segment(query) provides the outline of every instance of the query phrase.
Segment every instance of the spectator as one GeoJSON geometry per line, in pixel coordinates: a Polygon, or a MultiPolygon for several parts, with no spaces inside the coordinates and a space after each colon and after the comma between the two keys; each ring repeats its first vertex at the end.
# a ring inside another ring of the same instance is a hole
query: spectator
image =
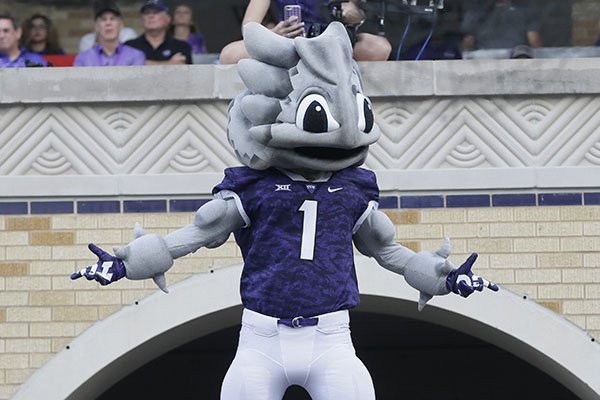
{"type": "Polygon", "coordinates": [[[141,7],[142,23],[145,32],[137,38],[126,42],[125,44],[138,49],[144,52],[146,56],[146,65],[152,65],[177,64],[192,64],[191,48],[188,43],[174,38],[167,32],[171,22],[171,18],[168,12],[168,7],[160,0],[149,0],[141,7]]]}
{"type": "MultiPolygon", "coordinates": [[[[97,42],[97,32],[91,32],[81,37],[78,48],[80,53],[84,51],[92,48],[97,42]]],[[[137,38],[137,33],[132,28],[124,26],[120,33],[119,38],[119,42],[123,43],[129,40],[137,38]]]]}
{"type": "Polygon", "coordinates": [[[65,53],[60,45],[57,32],[51,21],[47,16],[40,14],[35,14],[25,21],[23,31],[23,44],[26,50],[42,55],[61,55],[65,53]]]}
{"type": "Polygon", "coordinates": [[[78,54],[75,60],[74,66],[119,66],[144,65],[146,60],[143,52],[139,50],[125,45],[120,42],[119,35],[123,27],[122,15],[116,3],[111,0],[104,0],[96,3],[95,16],[95,27],[98,39],[98,44],[92,48],[78,54]]]}
{"type": "Polygon", "coordinates": [[[193,11],[191,6],[187,4],[181,4],[176,7],[174,11],[173,20],[170,30],[171,35],[176,39],[187,42],[191,47],[193,54],[203,54],[207,53],[204,35],[201,33],[197,32],[193,22],[193,11]]]}
{"type": "Polygon", "coordinates": [[[10,14],[0,14],[0,68],[38,67],[41,66],[46,66],[46,62],[41,55],[26,51],[25,48],[19,46],[19,42],[22,36],[22,30],[17,18],[10,14]]]}
{"type": "MultiPolygon", "coordinates": [[[[305,30],[314,32],[315,27],[320,31],[320,26],[329,22],[330,17],[322,17],[321,11],[325,1],[313,0],[274,0],[280,15],[280,21],[271,31],[290,38],[303,35],[305,30]],[[286,4],[299,4],[302,8],[302,22],[298,23],[294,16],[287,20],[283,20],[283,9],[286,4]]],[[[391,51],[391,43],[384,37],[368,33],[358,33],[353,48],[353,56],[358,61],[382,61],[387,60],[391,51]]],[[[270,0],[250,0],[249,4],[243,19],[242,26],[251,21],[262,23],[269,9],[270,0]]],[[[228,44],[221,52],[220,59],[221,64],[231,64],[236,63],[241,59],[249,57],[242,40],[228,44]]],[[[364,18],[364,13],[358,6],[358,0],[352,0],[347,3],[342,3],[344,23],[355,27],[359,26],[364,18]]]]}
{"type": "MultiPolygon", "coordinates": [[[[80,39],[78,53],[81,53],[95,46],[97,42],[97,32],[95,31],[84,35],[80,39]]],[[[120,42],[123,43],[127,41],[135,38],[139,35],[131,28],[127,27],[123,27],[120,32],[119,37],[120,42]]],[[[99,8],[102,4],[104,0],[95,0],[93,8],[95,10],[99,8]]]]}
{"type": "Polygon", "coordinates": [[[463,50],[504,48],[511,49],[519,45],[528,45],[532,47],[542,47],[540,32],[540,23],[532,14],[528,8],[516,4],[511,0],[492,0],[468,10],[465,14],[462,25],[462,30],[465,35],[463,39],[463,50]]]}

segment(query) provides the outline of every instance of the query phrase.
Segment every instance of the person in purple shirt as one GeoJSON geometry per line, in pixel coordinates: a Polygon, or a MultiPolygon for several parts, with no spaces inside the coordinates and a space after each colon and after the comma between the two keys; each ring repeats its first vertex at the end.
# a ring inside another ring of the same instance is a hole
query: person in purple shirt
{"type": "Polygon", "coordinates": [[[173,37],[180,40],[185,41],[191,46],[192,52],[194,54],[203,54],[207,53],[205,38],[203,34],[197,31],[194,25],[192,7],[187,4],[180,4],[175,9],[173,15],[173,21],[170,28],[170,32],[173,37]]]}
{"type": "Polygon", "coordinates": [[[98,6],[95,11],[95,22],[98,40],[98,44],[92,48],[78,54],[74,63],[75,66],[121,66],[144,65],[146,60],[145,55],[142,51],[122,44],[119,39],[119,34],[124,25],[121,17],[121,13],[116,3],[109,0],[98,4],[98,6]]]}
{"type": "Polygon", "coordinates": [[[23,48],[19,46],[19,41],[22,35],[22,30],[17,18],[10,14],[0,14],[0,68],[38,67],[48,65],[41,55],[28,52],[23,48]]]}

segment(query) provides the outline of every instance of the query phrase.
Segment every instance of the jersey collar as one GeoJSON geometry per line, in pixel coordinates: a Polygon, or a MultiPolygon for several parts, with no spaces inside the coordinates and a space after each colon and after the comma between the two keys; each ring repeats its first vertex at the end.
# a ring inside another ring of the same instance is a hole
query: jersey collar
{"type": "Polygon", "coordinates": [[[330,179],[333,174],[332,172],[322,172],[321,175],[317,179],[313,180],[309,180],[304,177],[301,175],[289,170],[276,168],[278,169],[277,170],[284,174],[294,181],[309,182],[326,182],[330,179]]]}

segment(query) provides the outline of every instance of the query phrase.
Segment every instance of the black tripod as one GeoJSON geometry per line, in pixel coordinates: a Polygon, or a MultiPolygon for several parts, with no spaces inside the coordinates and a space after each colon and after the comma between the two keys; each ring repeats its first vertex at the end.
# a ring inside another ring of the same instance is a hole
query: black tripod
{"type": "Polygon", "coordinates": [[[378,20],[378,34],[384,36],[385,34],[385,26],[386,14],[389,12],[401,13],[411,15],[415,14],[426,15],[431,15],[444,8],[444,0],[427,0],[422,4],[417,0],[360,0],[364,9],[368,12],[375,12],[378,20]]]}

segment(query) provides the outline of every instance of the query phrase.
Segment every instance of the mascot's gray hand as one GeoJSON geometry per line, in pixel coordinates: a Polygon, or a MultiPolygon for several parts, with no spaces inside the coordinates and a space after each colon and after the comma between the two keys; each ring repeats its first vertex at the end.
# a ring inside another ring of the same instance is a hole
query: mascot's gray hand
{"type": "Polygon", "coordinates": [[[173,260],[162,237],[154,234],[146,234],[140,225],[136,223],[134,228],[134,232],[136,239],[124,247],[113,247],[116,256],[121,260],[126,267],[126,278],[134,280],[147,279],[152,278],[162,291],[168,293],[164,274],[173,264],[173,260]]]}
{"type": "Polygon", "coordinates": [[[435,295],[445,295],[451,291],[446,287],[446,279],[449,273],[454,269],[454,265],[447,259],[451,252],[450,240],[446,238],[442,246],[436,252],[422,251],[413,255],[408,262],[404,272],[404,276],[409,285],[419,290],[420,294],[418,307],[419,311],[423,309],[426,303],[435,295]]]}
{"type": "Polygon", "coordinates": [[[467,297],[475,291],[482,291],[486,287],[493,291],[498,291],[499,289],[497,285],[488,281],[483,278],[472,273],[471,269],[477,258],[477,253],[472,253],[466,261],[458,268],[451,271],[446,280],[446,285],[449,290],[456,294],[458,294],[463,297],[467,297]]]}

